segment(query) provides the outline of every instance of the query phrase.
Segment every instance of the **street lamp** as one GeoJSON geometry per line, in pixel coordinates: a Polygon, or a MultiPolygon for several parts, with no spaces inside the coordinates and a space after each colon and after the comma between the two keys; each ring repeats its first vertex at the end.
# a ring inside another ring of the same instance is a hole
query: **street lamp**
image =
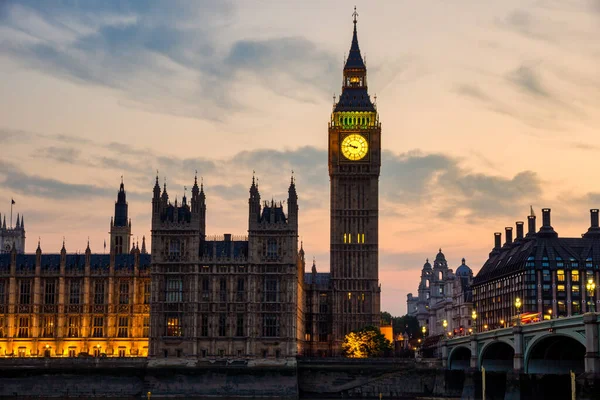
{"type": "Polygon", "coordinates": [[[504,328],[504,324],[505,322],[502,318],[500,321],[501,328],[504,328]]]}
{"type": "Polygon", "coordinates": [[[519,310],[520,310],[522,303],[521,304],[521,300],[518,296],[515,300],[515,306],[517,311],[518,317],[518,319],[517,324],[520,325],[521,321],[520,314],[519,310]]]}
{"type": "Polygon", "coordinates": [[[594,301],[594,292],[596,287],[595,283],[593,279],[589,279],[586,285],[586,288],[589,293],[590,312],[594,312],[595,308],[593,307],[595,306],[594,301]]]}
{"type": "Polygon", "coordinates": [[[476,324],[477,314],[475,309],[473,309],[472,312],[472,319],[475,332],[476,330],[476,324]]]}
{"type": "Polygon", "coordinates": [[[426,326],[424,326],[423,325],[422,330],[423,337],[425,337],[426,333],[426,326]]]}
{"type": "Polygon", "coordinates": [[[548,314],[550,319],[552,319],[552,309],[548,309],[548,314]]]}

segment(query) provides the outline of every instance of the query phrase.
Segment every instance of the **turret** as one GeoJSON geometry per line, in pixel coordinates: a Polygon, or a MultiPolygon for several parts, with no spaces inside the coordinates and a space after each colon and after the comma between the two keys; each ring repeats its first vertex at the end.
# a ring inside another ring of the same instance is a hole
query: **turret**
{"type": "Polygon", "coordinates": [[[288,191],[288,218],[289,224],[297,228],[298,224],[298,198],[295,185],[295,180],[293,176],[292,176],[290,185],[288,191]]]}
{"type": "Polygon", "coordinates": [[[201,240],[205,240],[206,232],[206,207],[205,194],[203,188],[203,184],[202,180],[199,188],[197,181],[197,173],[194,179],[194,184],[192,188],[191,210],[192,214],[192,221],[198,224],[199,229],[201,237],[201,240]]]}
{"type": "Polygon", "coordinates": [[[252,180],[252,184],[249,191],[250,196],[249,197],[249,229],[252,229],[259,222],[261,210],[260,195],[258,188],[258,185],[253,174],[252,180]]]}
{"type": "Polygon", "coordinates": [[[111,249],[110,247],[111,254],[123,254],[127,252],[130,246],[131,226],[131,222],[128,218],[128,205],[126,199],[126,192],[124,188],[123,178],[121,176],[121,181],[115,204],[115,212],[114,217],[111,217],[110,234],[111,249]]]}

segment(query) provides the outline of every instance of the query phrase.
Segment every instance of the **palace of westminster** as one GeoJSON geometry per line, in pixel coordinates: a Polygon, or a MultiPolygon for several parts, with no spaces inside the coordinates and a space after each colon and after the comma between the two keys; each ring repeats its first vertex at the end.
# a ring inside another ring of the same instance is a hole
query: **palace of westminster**
{"type": "MultiPolygon", "coordinates": [[[[17,215],[16,226],[6,225],[6,214],[0,226],[0,357],[73,357],[84,355],[103,357],[147,357],[154,361],[200,359],[288,360],[296,356],[339,356],[344,335],[369,325],[380,326],[380,288],[378,276],[378,202],[381,159],[381,126],[378,113],[367,91],[367,70],[358,45],[355,13],[351,47],[343,71],[342,91],[333,108],[328,126],[328,162],[330,182],[330,273],[317,272],[314,261],[310,272],[305,272],[305,251],[298,242],[299,204],[294,178],[290,182],[285,210],[282,202],[262,202],[258,184],[253,176],[249,191],[247,236],[207,236],[205,226],[207,206],[204,188],[195,177],[190,197],[170,202],[166,184],[161,189],[157,175],[152,194],[151,248],[148,252],[144,237],[141,244],[133,243],[125,187],[121,181],[110,226],[110,251],[106,254],[93,254],[88,246],[84,253],[68,254],[64,243],[59,253],[43,253],[39,241],[35,254],[25,254],[25,224],[23,216],[17,215]]],[[[542,227],[536,230],[536,217],[531,209],[526,235],[523,221],[516,222],[516,240],[507,226],[505,244],[497,232],[493,250],[475,278],[464,260],[454,273],[440,248],[432,266],[427,259],[422,271],[417,296],[408,295],[407,310],[433,339],[453,334],[465,334],[503,326],[516,317],[514,300],[523,298],[522,314],[533,320],[550,317],[567,317],[600,307],[600,284],[586,293],[586,282],[600,281],[600,211],[591,209],[589,230],[579,238],[560,238],[551,225],[550,209],[542,209],[542,227]]]]}
{"type": "Polygon", "coordinates": [[[205,224],[207,209],[204,187],[194,180],[190,198],[183,197],[180,203],[170,201],[166,185],[159,187],[157,175],[152,197],[151,249],[147,250],[145,237],[141,245],[132,243],[125,188],[122,181],[110,225],[110,251],[106,254],[93,254],[88,246],[83,254],[68,254],[64,244],[59,254],[44,254],[39,243],[35,254],[25,254],[25,222],[19,215],[15,227],[2,225],[0,235],[0,356],[20,356],[73,357],[82,354],[94,356],[168,358],[201,358],[286,359],[300,354],[322,356],[340,354],[343,337],[351,331],[370,325],[380,326],[380,288],[378,277],[378,188],[381,159],[381,127],[376,109],[367,92],[367,70],[358,45],[355,14],[351,48],[343,70],[342,92],[332,111],[328,132],[328,151],[331,203],[330,232],[330,273],[318,273],[313,261],[312,271],[305,273],[305,254],[298,242],[299,209],[295,181],[291,179],[285,209],[281,202],[262,202],[258,186],[253,177],[249,192],[247,236],[207,236],[205,224]]]}

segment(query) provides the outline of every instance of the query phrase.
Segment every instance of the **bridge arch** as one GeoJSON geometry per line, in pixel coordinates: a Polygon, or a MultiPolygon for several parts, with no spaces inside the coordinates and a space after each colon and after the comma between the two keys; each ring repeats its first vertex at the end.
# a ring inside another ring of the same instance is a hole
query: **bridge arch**
{"type": "Polygon", "coordinates": [[[585,372],[585,363],[584,359],[586,351],[585,340],[577,334],[559,333],[543,333],[533,338],[528,344],[524,354],[524,368],[526,373],[555,374],[564,374],[570,371],[579,372],[585,372]]]}
{"type": "Polygon", "coordinates": [[[504,340],[495,340],[485,344],[481,350],[478,359],[478,368],[485,367],[486,371],[509,371],[513,369],[514,363],[514,348],[512,343],[504,340]]]}
{"type": "Polygon", "coordinates": [[[451,350],[448,356],[448,369],[461,370],[465,370],[470,368],[471,349],[467,346],[457,346],[451,350]]]}

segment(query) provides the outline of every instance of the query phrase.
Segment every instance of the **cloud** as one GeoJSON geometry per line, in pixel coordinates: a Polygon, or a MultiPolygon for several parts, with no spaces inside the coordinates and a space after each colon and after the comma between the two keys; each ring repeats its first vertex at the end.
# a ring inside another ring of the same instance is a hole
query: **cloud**
{"type": "Polygon", "coordinates": [[[79,163],[82,161],[78,159],[81,151],[72,147],[61,147],[51,146],[43,148],[37,150],[35,154],[40,157],[54,160],[59,162],[71,164],[79,163]]]}
{"type": "MultiPolygon", "coordinates": [[[[102,187],[91,184],[83,184],[67,183],[56,179],[46,178],[25,173],[19,168],[8,162],[0,161],[0,183],[5,190],[9,190],[24,195],[57,200],[68,199],[83,199],[99,197],[115,197],[115,188],[102,187]]],[[[147,196],[136,192],[128,191],[128,195],[134,199],[147,198],[147,196]]]]}
{"type": "Polygon", "coordinates": [[[222,32],[230,22],[235,10],[229,2],[196,2],[126,1],[117,3],[82,2],[71,8],[60,2],[49,2],[42,5],[30,2],[17,3],[7,2],[0,19],[7,31],[6,39],[0,42],[0,50],[27,67],[80,84],[104,86],[119,91],[128,99],[124,104],[150,111],[220,121],[248,107],[259,107],[256,103],[247,105],[239,99],[240,83],[261,84],[265,88],[279,95],[307,102],[316,97],[308,91],[331,92],[336,57],[318,44],[300,37],[237,40],[229,43],[222,39],[222,32]],[[248,80],[249,73],[254,79],[248,80]]]}
{"type": "Polygon", "coordinates": [[[507,76],[508,81],[512,83],[524,91],[535,96],[543,97],[547,98],[552,97],[547,89],[543,85],[538,73],[536,72],[530,67],[522,65],[517,69],[509,73],[507,76]]]}

